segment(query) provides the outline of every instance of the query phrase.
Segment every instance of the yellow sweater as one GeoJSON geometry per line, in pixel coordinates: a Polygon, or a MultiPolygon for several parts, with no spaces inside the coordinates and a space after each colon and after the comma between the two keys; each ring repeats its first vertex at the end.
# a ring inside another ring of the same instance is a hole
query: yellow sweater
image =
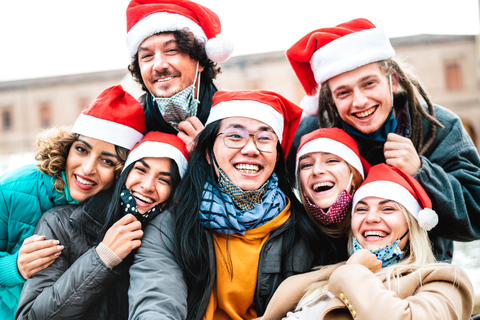
{"type": "Polygon", "coordinates": [[[257,279],[258,262],[261,250],[271,231],[276,230],[286,222],[290,216],[290,201],[288,201],[287,206],[277,217],[263,225],[245,232],[245,235],[230,235],[227,242],[227,235],[219,233],[214,233],[216,259],[216,279],[206,312],[204,316],[204,320],[236,319],[253,319],[257,317],[254,302],[254,298],[257,279]]]}

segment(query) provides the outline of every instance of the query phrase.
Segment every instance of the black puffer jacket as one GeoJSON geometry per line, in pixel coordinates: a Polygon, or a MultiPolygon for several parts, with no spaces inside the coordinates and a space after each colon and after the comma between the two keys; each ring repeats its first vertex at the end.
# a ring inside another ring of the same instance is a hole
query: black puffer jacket
{"type": "Polygon", "coordinates": [[[87,204],[62,206],[49,210],[43,215],[36,228],[35,234],[45,235],[46,239],[57,239],[65,247],[61,254],[52,265],[34,275],[26,282],[21,295],[16,319],[120,319],[122,314],[127,318],[127,311],[126,300],[124,305],[115,305],[116,311],[106,305],[113,294],[117,300],[119,295],[118,289],[120,282],[125,283],[123,295],[126,297],[128,285],[128,273],[125,265],[128,261],[123,262],[112,270],[102,261],[97,253],[96,248],[88,239],[93,239],[101,230],[105,212],[111,194],[104,194],[93,197],[87,204]],[[80,231],[83,227],[84,234],[80,231]],[[123,312],[118,311],[123,308],[123,312]]]}

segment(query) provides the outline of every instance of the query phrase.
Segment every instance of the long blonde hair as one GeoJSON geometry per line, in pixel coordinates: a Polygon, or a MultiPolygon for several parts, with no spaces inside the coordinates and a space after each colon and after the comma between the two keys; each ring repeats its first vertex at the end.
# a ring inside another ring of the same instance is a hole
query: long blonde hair
{"type": "MultiPolygon", "coordinates": [[[[396,202],[404,216],[408,225],[409,236],[408,247],[404,249],[405,254],[402,260],[398,263],[380,270],[376,274],[378,275],[385,274],[386,277],[389,290],[393,279],[399,287],[399,279],[402,275],[411,273],[421,268],[436,262],[427,232],[419,226],[417,221],[409,211],[400,203],[396,202]]],[[[328,288],[328,279],[319,279],[321,280],[312,284],[306,289],[305,293],[296,306],[296,310],[299,310],[306,306],[314,304],[327,298],[328,288]]],[[[353,234],[350,230],[348,246],[349,252],[352,252],[353,234]]],[[[339,263],[338,266],[344,263],[339,263]]]]}

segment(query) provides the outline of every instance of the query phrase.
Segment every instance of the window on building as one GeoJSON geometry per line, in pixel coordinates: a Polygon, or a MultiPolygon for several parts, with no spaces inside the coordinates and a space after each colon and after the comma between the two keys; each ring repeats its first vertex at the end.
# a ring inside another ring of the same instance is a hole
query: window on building
{"type": "Polygon", "coordinates": [[[463,80],[461,66],[459,62],[457,61],[449,61],[445,63],[445,76],[446,88],[450,90],[458,90],[463,88],[463,80]]]}
{"type": "Polygon", "coordinates": [[[49,128],[52,124],[52,108],[50,104],[51,103],[45,102],[40,105],[39,111],[39,115],[40,127],[45,128],[49,128]]]}
{"type": "Polygon", "coordinates": [[[11,108],[4,108],[1,112],[1,130],[4,132],[11,131],[13,127],[12,111],[11,108]]]}

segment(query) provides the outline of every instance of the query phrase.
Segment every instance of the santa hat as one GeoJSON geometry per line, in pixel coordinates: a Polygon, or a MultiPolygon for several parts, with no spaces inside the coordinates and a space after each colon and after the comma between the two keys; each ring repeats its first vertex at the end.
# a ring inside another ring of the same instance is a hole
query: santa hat
{"type": "Polygon", "coordinates": [[[254,119],[262,122],[270,126],[277,136],[282,146],[285,156],[287,155],[295,133],[301,118],[302,110],[296,105],[282,96],[274,92],[263,90],[253,90],[249,91],[219,91],[214,94],[212,107],[205,126],[215,121],[231,117],[244,117],[254,119]]]}
{"type": "Polygon", "coordinates": [[[333,154],[341,158],[356,169],[362,176],[364,179],[370,168],[370,164],[360,155],[356,141],[346,132],[338,128],[322,128],[314,131],[303,136],[300,141],[300,145],[297,151],[296,160],[296,171],[297,171],[300,158],[304,155],[315,152],[324,152],[333,154]]]}
{"type": "Polygon", "coordinates": [[[377,28],[368,20],[360,18],[329,28],[323,28],[315,30],[307,34],[286,51],[286,55],[291,65],[307,94],[300,104],[308,115],[316,116],[318,111],[318,85],[335,76],[370,63],[387,59],[394,57],[395,53],[385,32],[377,28]]]}
{"type": "Polygon", "coordinates": [[[186,28],[194,34],[196,38],[205,43],[205,48],[208,59],[214,62],[224,62],[230,57],[233,51],[233,44],[221,34],[221,26],[219,18],[214,12],[203,6],[194,2],[186,0],[132,0],[128,6],[126,12],[127,26],[127,48],[132,60],[137,52],[140,45],[145,39],[157,33],[164,32],[181,30],[186,28]]]}
{"type": "Polygon", "coordinates": [[[154,131],[152,131],[147,133],[144,137],[130,152],[125,163],[124,168],[126,168],[131,164],[138,160],[149,157],[158,158],[170,158],[176,163],[181,177],[183,178],[184,175],[188,166],[188,162],[189,154],[183,141],[175,135],[154,131]]]}
{"type": "Polygon", "coordinates": [[[71,132],[97,139],[128,149],[131,149],[136,143],[142,139],[145,131],[145,116],[141,105],[136,99],[123,89],[121,85],[116,85],[105,90],[97,97],[95,101],[83,111],[77,119],[72,128],[71,132]]]}
{"type": "Polygon", "coordinates": [[[401,170],[383,163],[373,166],[370,170],[366,179],[358,189],[354,195],[353,200],[353,209],[359,201],[367,197],[377,197],[395,201],[403,205],[415,218],[422,229],[429,231],[438,224],[438,217],[436,213],[432,208],[432,204],[430,199],[427,194],[418,181],[401,170]]]}

